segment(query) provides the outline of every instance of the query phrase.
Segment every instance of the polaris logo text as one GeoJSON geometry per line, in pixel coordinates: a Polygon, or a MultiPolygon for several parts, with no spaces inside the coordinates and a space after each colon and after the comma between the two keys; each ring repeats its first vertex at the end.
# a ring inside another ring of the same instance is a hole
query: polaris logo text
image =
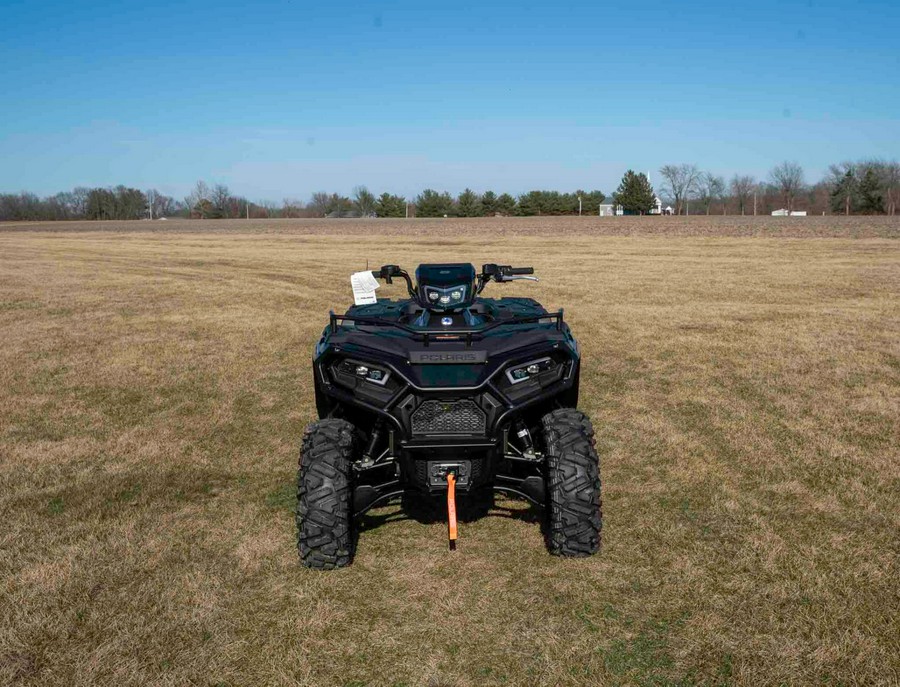
{"type": "Polygon", "coordinates": [[[487,358],[487,351],[474,351],[447,351],[443,352],[439,351],[413,351],[409,353],[409,359],[412,364],[475,364],[484,363],[487,358]]]}

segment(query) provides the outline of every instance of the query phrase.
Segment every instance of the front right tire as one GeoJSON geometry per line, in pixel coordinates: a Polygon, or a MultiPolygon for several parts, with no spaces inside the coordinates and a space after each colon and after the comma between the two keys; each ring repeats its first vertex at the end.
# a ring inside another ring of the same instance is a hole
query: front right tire
{"type": "Polygon", "coordinates": [[[344,567],[351,563],[353,554],[352,463],[354,459],[356,432],[353,425],[343,420],[325,419],[309,425],[304,434],[298,472],[297,508],[298,548],[302,563],[305,567],[325,570],[344,567]]]}
{"type": "Polygon", "coordinates": [[[542,420],[546,459],[547,510],[548,515],[547,546],[551,554],[567,557],[585,557],[595,554],[600,549],[602,522],[600,469],[592,424],[586,415],[575,409],[559,409],[545,415],[542,420]]]}

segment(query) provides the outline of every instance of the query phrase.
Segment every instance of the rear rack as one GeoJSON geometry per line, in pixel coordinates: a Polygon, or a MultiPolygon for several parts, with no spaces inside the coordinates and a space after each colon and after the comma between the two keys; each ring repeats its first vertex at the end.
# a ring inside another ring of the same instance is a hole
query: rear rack
{"type": "Polygon", "coordinates": [[[557,311],[545,313],[540,315],[514,317],[495,321],[481,327],[464,329],[420,329],[386,319],[345,315],[338,315],[330,310],[330,331],[333,335],[346,321],[365,326],[388,327],[399,329],[410,334],[417,340],[421,340],[426,348],[433,340],[454,341],[464,340],[467,347],[471,347],[472,342],[481,339],[485,333],[503,325],[537,323],[547,319],[546,324],[555,323],[555,327],[558,331],[562,331],[563,317],[563,308],[557,311]]]}

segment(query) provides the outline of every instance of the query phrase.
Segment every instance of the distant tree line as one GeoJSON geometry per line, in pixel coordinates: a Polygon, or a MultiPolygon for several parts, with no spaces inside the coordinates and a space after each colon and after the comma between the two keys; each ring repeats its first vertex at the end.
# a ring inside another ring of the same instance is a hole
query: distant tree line
{"type": "Polygon", "coordinates": [[[768,214],[775,210],[806,211],[812,214],[897,214],[900,201],[900,164],[896,161],[862,160],[831,165],[823,180],[807,185],[802,167],[796,162],[785,161],[772,169],[765,180],[737,173],[729,179],[691,163],[667,164],[659,168],[659,189],[655,191],[647,175],[628,170],[610,199],[600,190],[567,192],[534,190],[515,196],[488,190],[480,193],[468,188],[456,196],[444,191],[426,189],[411,199],[385,192],[377,196],[364,186],[355,187],[351,196],[321,191],[312,194],[308,201],[287,198],[280,202],[255,202],[231,193],[227,186],[198,181],[189,195],[180,201],[153,190],[144,191],[124,186],[101,188],[80,187],[43,198],[29,192],[0,194],[0,220],[129,220],[174,217],[200,219],[334,217],[444,217],[597,215],[603,202],[621,206],[625,214],[645,214],[655,207],[657,197],[676,214],[768,214]]]}
{"type": "Polygon", "coordinates": [[[900,162],[868,159],[831,165],[824,178],[812,184],[806,184],[803,168],[796,162],[786,161],[774,167],[766,179],[759,180],[752,176],[735,174],[729,181],[713,173],[701,171],[695,164],[668,164],[659,170],[662,179],[661,194],[665,202],[672,202],[674,214],[769,214],[774,210],[806,211],[810,214],[875,214],[897,215],[900,199],[900,162]]]}
{"type": "Polygon", "coordinates": [[[120,185],[113,188],[97,188],[77,187],[71,191],[59,193],[43,198],[27,192],[15,194],[0,194],[0,220],[63,220],[78,219],[101,220],[129,220],[147,218],[152,208],[154,218],[176,213],[176,205],[172,198],[153,190],[146,192],[120,185]]]}

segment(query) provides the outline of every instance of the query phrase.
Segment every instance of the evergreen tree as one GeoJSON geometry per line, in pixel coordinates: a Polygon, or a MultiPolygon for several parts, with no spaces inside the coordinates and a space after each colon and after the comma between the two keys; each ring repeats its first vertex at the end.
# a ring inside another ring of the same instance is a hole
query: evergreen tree
{"type": "Polygon", "coordinates": [[[405,198],[385,192],[377,199],[375,207],[375,212],[378,217],[406,217],[406,202],[405,198]]]}
{"type": "Polygon", "coordinates": [[[613,197],[616,204],[621,205],[626,214],[646,214],[655,204],[655,193],[646,175],[642,173],[637,175],[633,170],[628,170],[623,177],[622,181],[613,197]]]}
{"type": "Polygon", "coordinates": [[[348,197],[333,193],[327,198],[326,214],[330,214],[334,213],[337,217],[342,217],[348,215],[353,208],[353,203],[348,197]]]}
{"type": "Polygon", "coordinates": [[[867,214],[879,214],[883,212],[884,207],[883,198],[880,181],[874,169],[868,167],[859,184],[859,208],[862,213],[867,214]]]}
{"type": "Polygon", "coordinates": [[[361,217],[369,217],[376,213],[376,197],[364,186],[354,188],[354,196],[353,205],[355,209],[361,217]]]}
{"type": "Polygon", "coordinates": [[[852,168],[848,168],[843,177],[835,184],[833,189],[830,194],[831,208],[833,212],[848,215],[855,211],[858,203],[858,184],[852,168]]]}
{"type": "Polygon", "coordinates": [[[439,193],[432,189],[426,189],[415,199],[417,217],[435,217],[452,216],[454,208],[452,197],[447,192],[439,193]]]}
{"type": "Polygon", "coordinates": [[[481,200],[478,195],[467,187],[459,196],[457,202],[457,214],[461,217],[473,217],[482,216],[483,213],[481,200]]]}
{"type": "Polygon", "coordinates": [[[525,216],[541,215],[545,204],[542,191],[531,191],[518,197],[517,214],[525,216]]]}
{"type": "Polygon", "coordinates": [[[562,194],[553,190],[552,192],[545,192],[546,203],[545,214],[559,215],[570,214],[577,214],[578,210],[578,199],[577,194],[562,194]]]}
{"type": "Polygon", "coordinates": [[[497,197],[495,211],[505,216],[510,216],[516,212],[516,200],[509,193],[504,193],[497,197]]]}
{"type": "Polygon", "coordinates": [[[597,190],[582,194],[582,213],[585,215],[597,215],[599,212],[599,206],[605,201],[605,194],[598,190],[597,190]]]}
{"type": "Polygon", "coordinates": [[[493,216],[497,211],[497,195],[492,191],[486,191],[482,196],[481,201],[482,209],[484,216],[493,216]]]}

